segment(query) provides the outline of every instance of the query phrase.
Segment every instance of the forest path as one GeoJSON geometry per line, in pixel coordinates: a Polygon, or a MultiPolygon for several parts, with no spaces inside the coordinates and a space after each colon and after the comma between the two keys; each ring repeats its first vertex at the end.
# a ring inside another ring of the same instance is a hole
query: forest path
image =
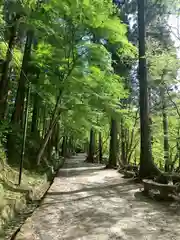
{"type": "Polygon", "coordinates": [[[173,204],[167,204],[163,205],[143,197],[140,191],[141,185],[132,183],[122,178],[118,172],[114,170],[102,170],[102,166],[84,163],[85,155],[81,154],[66,161],[66,163],[59,173],[46,196],[41,205],[25,223],[15,240],[76,240],[80,239],[85,240],[109,240],[113,239],[126,240],[180,240],[180,219],[177,206],[173,204]],[[91,168],[87,171],[87,167],[91,168]]]}

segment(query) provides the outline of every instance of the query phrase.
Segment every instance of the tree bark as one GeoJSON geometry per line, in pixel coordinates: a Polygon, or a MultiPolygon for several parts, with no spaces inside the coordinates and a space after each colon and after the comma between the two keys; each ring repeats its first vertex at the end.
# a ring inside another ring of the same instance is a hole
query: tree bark
{"type": "Polygon", "coordinates": [[[99,143],[98,141],[99,145],[99,163],[103,163],[102,162],[103,158],[102,160],[103,155],[102,142],[102,134],[103,133],[99,132],[99,143]]]}
{"type": "Polygon", "coordinates": [[[63,136],[62,144],[61,149],[61,156],[65,158],[67,153],[67,137],[65,136],[63,136]]]}
{"type": "Polygon", "coordinates": [[[18,20],[16,20],[12,27],[9,29],[10,35],[8,44],[8,48],[6,54],[6,58],[3,64],[2,71],[2,75],[0,83],[0,120],[4,119],[7,105],[8,92],[9,88],[9,79],[10,79],[8,75],[9,75],[10,64],[12,60],[13,54],[13,50],[15,45],[16,35],[18,24],[18,20]]]}
{"type": "Polygon", "coordinates": [[[75,153],[74,144],[74,140],[72,136],[70,136],[69,139],[68,143],[68,147],[69,151],[68,149],[70,155],[74,155],[75,153]]]}
{"type": "Polygon", "coordinates": [[[38,107],[39,99],[37,94],[34,95],[33,110],[32,118],[31,127],[31,132],[36,134],[38,131],[38,125],[37,127],[38,121],[38,111],[39,105],[38,107]]]}
{"type": "Polygon", "coordinates": [[[25,117],[24,127],[23,134],[23,140],[21,152],[21,157],[19,171],[19,180],[18,184],[20,185],[21,184],[21,180],[22,176],[23,165],[25,154],[25,149],[26,139],[27,133],[28,117],[28,109],[30,94],[30,81],[28,84],[27,95],[26,102],[25,117]]]}
{"type": "Polygon", "coordinates": [[[117,123],[115,119],[111,119],[111,123],[110,136],[110,142],[109,157],[109,161],[106,167],[109,168],[115,168],[117,165],[117,123]]]}
{"type": "Polygon", "coordinates": [[[126,148],[125,135],[125,131],[124,126],[123,119],[121,116],[121,160],[123,165],[126,165],[127,163],[127,159],[126,155],[127,156],[126,152],[126,148]]]}
{"type": "Polygon", "coordinates": [[[152,88],[148,87],[148,94],[149,108],[150,109],[149,112],[149,125],[151,137],[151,147],[152,147],[154,140],[152,130],[152,123],[151,110],[152,106],[151,95],[151,89],[152,88]]]}
{"type": "Polygon", "coordinates": [[[42,119],[43,123],[42,136],[42,138],[44,138],[46,133],[47,125],[47,118],[46,120],[47,114],[45,106],[43,109],[43,117],[42,115],[43,119],[43,121],[42,119]]]}
{"type": "Polygon", "coordinates": [[[178,166],[180,169],[180,126],[178,126],[177,134],[176,143],[177,154],[178,162],[178,166]]]}
{"type": "Polygon", "coordinates": [[[59,121],[56,125],[55,138],[55,147],[56,153],[60,152],[58,150],[60,138],[59,140],[59,136],[60,128],[59,121]]]}
{"type": "Polygon", "coordinates": [[[37,158],[37,165],[40,165],[40,162],[43,155],[46,147],[51,136],[54,128],[58,120],[56,117],[50,124],[49,128],[44,138],[41,146],[38,153],[37,158]]]}
{"type": "Polygon", "coordinates": [[[53,140],[52,136],[51,136],[48,142],[47,147],[47,159],[49,163],[51,160],[52,153],[53,147],[53,140]]]}
{"type": "Polygon", "coordinates": [[[148,96],[148,92],[147,71],[146,59],[145,54],[146,54],[145,47],[145,18],[144,14],[145,10],[145,0],[137,0],[138,4],[138,15],[139,37],[139,82],[140,94],[139,98],[140,110],[140,118],[141,140],[141,144],[140,163],[140,167],[139,174],[141,178],[150,177],[153,175],[158,175],[160,172],[154,164],[152,159],[151,142],[151,138],[149,122],[149,115],[148,96]]]}
{"type": "Polygon", "coordinates": [[[129,133],[129,139],[126,145],[127,146],[126,149],[126,154],[127,164],[129,164],[131,157],[132,154],[134,150],[135,150],[138,143],[139,142],[135,143],[137,142],[134,143],[135,139],[135,128],[137,124],[138,118],[138,116],[139,110],[136,111],[135,119],[134,123],[133,128],[131,131],[131,133],[129,133]]]}
{"type": "Polygon", "coordinates": [[[165,172],[168,172],[169,170],[169,164],[170,166],[169,159],[169,145],[168,128],[168,121],[166,109],[165,94],[165,90],[162,86],[160,89],[161,98],[162,108],[163,126],[164,142],[164,166],[165,172]]]}
{"type": "Polygon", "coordinates": [[[87,158],[87,162],[92,163],[94,163],[95,146],[95,133],[93,127],[92,129],[91,127],[90,134],[89,149],[87,158]]]}
{"type": "Polygon", "coordinates": [[[12,115],[12,123],[15,123],[20,124],[21,127],[23,123],[24,101],[27,78],[28,68],[28,64],[30,59],[31,49],[33,38],[33,33],[30,29],[27,33],[26,43],[25,46],[23,58],[21,70],[20,76],[17,93],[15,103],[15,107],[14,111],[12,115]]]}

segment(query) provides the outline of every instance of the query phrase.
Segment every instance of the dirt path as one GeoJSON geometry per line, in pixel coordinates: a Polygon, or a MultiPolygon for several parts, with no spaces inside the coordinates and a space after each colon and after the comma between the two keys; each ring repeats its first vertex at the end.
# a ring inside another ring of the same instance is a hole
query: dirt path
{"type": "Polygon", "coordinates": [[[142,196],[139,190],[141,186],[130,183],[121,177],[121,175],[114,170],[101,170],[102,167],[89,165],[91,169],[87,171],[88,164],[84,163],[84,155],[79,155],[72,159],[68,160],[64,168],[59,171],[59,173],[42,204],[25,223],[15,240],[76,240],[80,239],[85,240],[109,240],[113,239],[126,240],[180,240],[180,218],[178,212],[177,206],[172,204],[167,206],[149,200],[142,196]]]}

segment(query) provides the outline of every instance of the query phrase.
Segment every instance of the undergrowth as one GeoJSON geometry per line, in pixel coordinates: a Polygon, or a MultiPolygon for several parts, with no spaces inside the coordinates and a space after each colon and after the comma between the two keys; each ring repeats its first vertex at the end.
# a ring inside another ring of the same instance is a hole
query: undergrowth
{"type": "MultiPolygon", "coordinates": [[[[7,164],[5,154],[0,147],[0,236],[4,235],[4,230],[13,218],[14,219],[17,214],[27,207],[27,193],[30,192],[32,197],[37,199],[42,197],[43,193],[46,191],[47,185],[49,179],[49,175],[52,175],[52,171],[51,166],[46,166],[42,172],[36,171],[38,172],[23,169],[22,178],[22,182],[20,186],[18,186],[18,181],[19,173],[18,168],[14,168],[7,164]]],[[[56,160],[56,165],[61,161],[56,160]]]]}

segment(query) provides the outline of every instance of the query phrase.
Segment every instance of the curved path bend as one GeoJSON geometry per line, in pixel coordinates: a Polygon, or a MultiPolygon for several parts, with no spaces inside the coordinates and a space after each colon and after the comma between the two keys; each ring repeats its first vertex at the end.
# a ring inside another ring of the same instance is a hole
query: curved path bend
{"type": "Polygon", "coordinates": [[[177,204],[169,204],[163,205],[144,198],[140,192],[141,185],[135,184],[123,179],[117,171],[113,170],[103,170],[103,166],[84,163],[85,155],[81,154],[71,159],[67,160],[65,165],[59,172],[41,205],[25,223],[17,236],[15,240],[112,240],[118,239],[121,240],[180,240],[180,221],[179,212],[177,204]]]}

